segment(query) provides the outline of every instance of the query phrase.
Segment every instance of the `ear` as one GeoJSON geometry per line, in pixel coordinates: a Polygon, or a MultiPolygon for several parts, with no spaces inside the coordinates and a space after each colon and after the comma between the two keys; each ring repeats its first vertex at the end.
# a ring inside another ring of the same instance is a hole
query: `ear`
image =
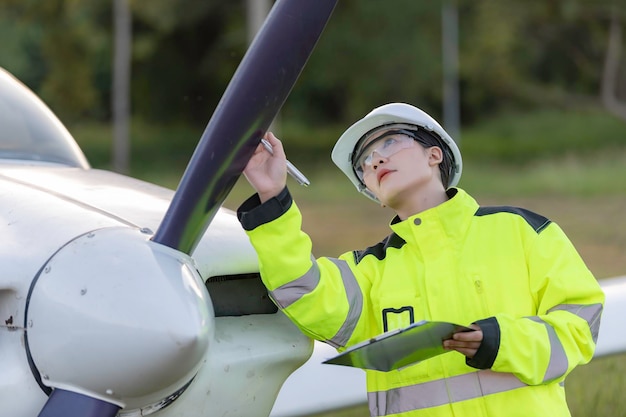
{"type": "Polygon", "coordinates": [[[430,166],[439,165],[443,160],[443,152],[441,148],[437,146],[433,146],[429,148],[428,147],[429,155],[429,164],[430,166]]]}

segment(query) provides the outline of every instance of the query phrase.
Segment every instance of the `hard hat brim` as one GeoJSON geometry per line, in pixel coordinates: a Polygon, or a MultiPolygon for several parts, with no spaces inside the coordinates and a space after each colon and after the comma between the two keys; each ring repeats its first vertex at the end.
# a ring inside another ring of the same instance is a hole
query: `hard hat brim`
{"type": "Polygon", "coordinates": [[[433,118],[418,108],[404,103],[391,103],[377,108],[351,126],[340,136],[331,153],[331,158],[338,167],[350,180],[358,190],[374,201],[379,202],[377,198],[363,184],[354,171],[352,161],[352,155],[358,142],[369,132],[381,126],[397,124],[412,124],[425,129],[435,134],[450,148],[453,158],[453,174],[445,188],[455,186],[459,181],[462,170],[462,160],[460,152],[455,142],[433,118]]]}

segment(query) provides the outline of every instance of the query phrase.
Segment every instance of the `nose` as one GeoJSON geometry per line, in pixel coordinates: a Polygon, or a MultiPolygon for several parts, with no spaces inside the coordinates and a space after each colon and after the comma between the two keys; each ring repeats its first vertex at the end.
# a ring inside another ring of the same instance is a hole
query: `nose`
{"type": "Polygon", "coordinates": [[[372,169],[376,170],[380,165],[384,163],[387,159],[379,154],[375,151],[374,151],[372,155],[372,169]]]}

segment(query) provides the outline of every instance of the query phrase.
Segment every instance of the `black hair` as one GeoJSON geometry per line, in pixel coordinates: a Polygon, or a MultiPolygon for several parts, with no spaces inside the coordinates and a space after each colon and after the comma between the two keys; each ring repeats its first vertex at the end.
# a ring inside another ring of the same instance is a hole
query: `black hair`
{"type": "Polygon", "coordinates": [[[425,147],[427,148],[435,146],[439,147],[442,151],[443,155],[441,163],[439,164],[439,168],[441,175],[442,182],[445,188],[447,188],[449,184],[450,178],[452,176],[453,166],[453,161],[454,159],[450,147],[437,135],[427,130],[420,128],[418,128],[411,132],[414,139],[425,147]]]}

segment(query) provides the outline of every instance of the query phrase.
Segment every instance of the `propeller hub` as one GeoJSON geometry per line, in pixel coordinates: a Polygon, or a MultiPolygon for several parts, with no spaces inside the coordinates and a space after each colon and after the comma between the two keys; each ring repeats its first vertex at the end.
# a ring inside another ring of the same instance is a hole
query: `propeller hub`
{"type": "Polygon", "coordinates": [[[56,253],[41,270],[31,289],[28,302],[26,324],[27,346],[36,374],[44,386],[75,392],[115,404],[126,410],[139,409],[147,405],[158,403],[185,387],[200,367],[214,331],[213,307],[203,281],[188,255],[151,241],[148,233],[133,229],[112,228],[94,231],[73,240],[56,253]]]}

